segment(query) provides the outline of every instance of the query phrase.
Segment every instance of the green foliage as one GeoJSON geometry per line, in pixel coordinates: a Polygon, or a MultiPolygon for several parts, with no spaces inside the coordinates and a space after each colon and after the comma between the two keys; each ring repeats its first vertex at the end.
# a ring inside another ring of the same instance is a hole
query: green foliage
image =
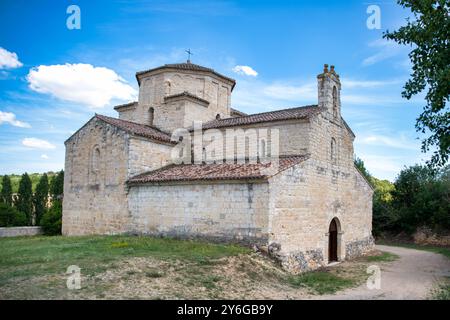
{"type": "Polygon", "coordinates": [[[373,187],[374,185],[373,206],[373,232],[376,236],[380,235],[383,231],[387,231],[392,230],[395,226],[398,220],[398,216],[392,207],[393,198],[392,194],[395,189],[394,184],[387,180],[380,180],[372,176],[373,187]]]}
{"type": "Polygon", "coordinates": [[[52,177],[50,184],[50,192],[52,199],[62,198],[60,197],[63,195],[64,181],[64,172],[63,170],[59,171],[56,175],[52,177]]]}
{"type": "Polygon", "coordinates": [[[37,185],[36,190],[33,197],[33,201],[35,210],[35,216],[36,222],[35,220],[36,225],[40,225],[40,223],[41,219],[47,208],[48,199],[49,191],[49,184],[47,174],[44,173],[41,177],[39,182],[37,185]]]}
{"type": "Polygon", "coordinates": [[[441,169],[433,169],[428,166],[415,165],[402,170],[394,183],[386,180],[381,180],[371,176],[361,159],[355,158],[355,165],[371,184],[374,188],[373,203],[373,232],[376,237],[385,232],[392,233],[396,233],[405,232],[409,234],[413,233],[418,227],[425,226],[429,227],[437,231],[450,231],[450,165],[441,169]]]}
{"type": "Polygon", "coordinates": [[[1,185],[2,187],[0,195],[0,203],[4,203],[8,205],[8,206],[12,206],[13,201],[12,194],[12,187],[10,178],[6,175],[2,177],[2,183],[1,185]]]}
{"type": "Polygon", "coordinates": [[[55,200],[52,205],[50,209],[43,214],[41,221],[41,225],[43,229],[44,234],[49,235],[61,235],[62,219],[62,204],[60,200],[55,200]]]}
{"type": "MultiPolygon", "coordinates": [[[[7,176],[10,178],[12,189],[12,193],[18,193],[19,183],[21,179],[21,175],[17,174],[12,174],[7,176]]],[[[32,188],[33,192],[35,191],[38,183],[43,174],[41,173],[30,173],[29,176],[32,182],[32,188]]],[[[57,174],[56,173],[51,171],[46,172],[46,173],[49,179],[50,179],[57,174]]],[[[0,191],[2,188],[1,183],[0,185],[0,191]]],[[[1,176],[0,174],[0,178],[3,178],[2,174],[1,176]]]]}
{"type": "Polygon", "coordinates": [[[450,230],[450,203],[448,199],[450,198],[450,181],[447,175],[440,171],[433,170],[426,166],[415,165],[401,171],[395,182],[395,189],[393,192],[393,200],[392,205],[394,209],[398,214],[398,221],[397,228],[408,233],[413,233],[418,226],[428,226],[434,229],[441,229],[450,230]]]}
{"type": "Polygon", "coordinates": [[[32,194],[32,185],[31,180],[27,173],[24,173],[20,181],[19,186],[17,197],[15,202],[15,206],[18,211],[22,212],[26,215],[27,219],[27,224],[30,225],[32,224],[32,215],[33,211],[32,194]]]}
{"type": "Polygon", "coordinates": [[[361,173],[367,180],[373,186],[372,177],[371,175],[365,166],[363,160],[357,157],[356,157],[354,161],[354,163],[357,168],[361,173]]]}
{"type": "Polygon", "coordinates": [[[0,227],[4,227],[23,226],[27,224],[27,219],[24,213],[18,211],[14,208],[4,203],[0,203],[0,227]]]}
{"type": "Polygon", "coordinates": [[[431,135],[422,142],[422,151],[427,152],[431,148],[437,147],[429,162],[431,167],[443,166],[447,163],[450,152],[450,113],[447,107],[450,93],[450,0],[398,0],[399,5],[409,9],[415,17],[412,21],[408,19],[406,25],[393,32],[387,31],[383,37],[404,45],[409,45],[413,48],[409,55],[412,65],[412,72],[411,77],[404,86],[403,97],[408,99],[427,89],[426,104],[422,113],[417,119],[416,124],[417,131],[424,133],[429,131],[431,135]]]}

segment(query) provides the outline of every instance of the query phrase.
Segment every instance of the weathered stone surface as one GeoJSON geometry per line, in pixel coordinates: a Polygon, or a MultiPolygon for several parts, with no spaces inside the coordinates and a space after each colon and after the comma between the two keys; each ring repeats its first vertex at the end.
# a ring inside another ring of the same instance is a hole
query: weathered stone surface
{"type": "Polygon", "coordinates": [[[43,232],[41,227],[35,226],[33,227],[1,227],[0,230],[0,237],[8,237],[27,236],[32,236],[41,235],[43,232]]]}
{"type": "MultiPolygon", "coordinates": [[[[129,233],[185,238],[201,238],[216,241],[237,242],[259,246],[278,259],[285,268],[295,273],[314,269],[329,264],[329,229],[332,219],[337,223],[337,256],[340,261],[362,255],[373,247],[372,228],[372,189],[353,164],[353,133],[341,117],[339,76],[332,71],[325,70],[318,78],[318,107],[323,108],[306,118],[248,124],[240,127],[213,129],[219,133],[239,135],[228,154],[226,141],[222,142],[223,151],[217,163],[221,163],[224,159],[251,158],[251,151],[272,147],[272,136],[266,136],[265,130],[279,133],[279,156],[310,154],[307,160],[274,172],[260,181],[234,181],[225,179],[205,182],[186,182],[127,184],[128,179],[138,174],[159,169],[172,163],[172,145],[137,136],[94,118],[66,141],[66,173],[63,209],[63,233],[67,235],[129,233]],[[239,150],[244,150],[245,157],[239,158],[239,150]]],[[[144,124],[151,124],[168,133],[179,127],[189,128],[194,120],[210,121],[218,115],[222,118],[229,117],[232,83],[211,73],[191,70],[164,70],[141,75],[139,102],[118,108],[120,118],[144,124]]],[[[210,151],[211,135],[205,135],[199,139],[204,142],[205,150],[195,149],[194,157],[210,151]]]]}

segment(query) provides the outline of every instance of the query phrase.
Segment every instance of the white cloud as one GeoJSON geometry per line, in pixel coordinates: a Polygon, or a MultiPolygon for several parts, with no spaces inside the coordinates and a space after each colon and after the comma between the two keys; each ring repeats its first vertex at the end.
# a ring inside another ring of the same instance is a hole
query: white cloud
{"type": "Polygon", "coordinates": [[[234,72],[241,75],[244,75],[256,77],[258,74],[253,68],[249,66],[237,65],[231,70],[234,72]]]}
{"type": "Polygon", "coordinates": [[[14,126],[24,128],[31,128],[30,124],[17,120],[15,114],[8,112],[6,112],[0,111],[0,125],[3,123],[8,123],[14,126]]]}
{"type": "Polygon", "coordinates": [[[363,66],[369,66],[398,55],[403,49],[400,45],[392,41],[388,41],[383,39],[379,39],[369,43],[369,47],[377,48],[378,52],[364,59],[362,63],[363,66]]]}
{"type": "Polygon", "coordinates": [[[35,91],[49,94],[63,100],[79,103],[95,108],[101,108],[109,104],[112,99],[116,99],[124,101],[134,100],[137,95],[136,90],[126,83],[127,82],[112,70],[104,67],[95,67],[89,64],[70,64],[66,63],[65,65],[52,65],[48,66],[42,65],[31,69],[27,77],[30,88],[35,91]]]}
{"type": "Polygon", "coordinates": [[[57,147],[56,146],[45,140],[40,139],[36,138],[26,138],[22,140],[22,145],[23,145],[30,148],[36,149],[47,150],[54,149],[57,147]]]}
{"type": "Polygon", "coordinates": [[[42,154],[41,157],[43,159],[48,160],[49,158],[50,157],[46,154],[42,154]]]}
{"type": "Polygon", "coordinates": [[[361,88],[375,88],[393,85],[401,84],[405,81],[401,80],[363,80],[349,79],[343,78],[345,79],[341,79],[342,87],[346,89],[361,88]]]}
{"type": "Polygon", "coordinates": [[[376,146],[381,146],[394,148],[399,149],[411,150],[415,151],[420,149],[420,143],[414,140],[408,138],[403,135],[399,135],[398,137],[391,137],[383,135],[370,135],[360,138],[357,137],[357,143],[362,144],[376,146]]]}
{"type": "Polygon", "coordinates": [[[20,62],[16,53],[7,51],[7,50],[1,47],[0,48],[0,69],[8,69],[17,68],[22,66],[24,65],[20,62]]]}

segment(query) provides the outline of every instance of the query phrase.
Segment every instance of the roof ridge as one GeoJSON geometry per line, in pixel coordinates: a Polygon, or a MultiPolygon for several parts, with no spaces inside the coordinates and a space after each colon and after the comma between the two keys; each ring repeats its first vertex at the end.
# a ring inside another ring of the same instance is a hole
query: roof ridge
{"type": "Polygon", "coordinates": [[[146,124],[143,124],[128,120],[120,119],[121,118],[116,118],[96,113],[95,115],[97,116],[106,118],[111,119],[116,121],[125,122],[134,125],[141,126],[153,129],[158,131],[169,136],[171,136],[171,134],[158,128],[158,127],[146,124]]]}
{"type": "Polygon", "coordinates": [[[172,144],[174,144],[169,133],[165,132],[160,129],[156,127],[126,120],[120,119],[98,114],[94,114],[96,115],[92,118],[96,118],[108,124],[130,133],[137,136],[153,139],[154,140],[172,144]]]}
{"type": "MultiPolygon", "coordinates": [[[[293,107],[281,109],[269,111],[262,112],[258,113],[248,114],[241,117],[247,117],[259,115],[274,113],[285,111],[288,111],[298,109],[304,109],[312,107],[318,107],[318,105],[317,104],[313,104],[311,105],[307,105],[303,106],[293,107]]],[[[221,120],[225,120],[230,118],[226,118],[225,119],[221,119],[221,120]]]]}
{"type": "Polygon", "coordinates": [[[136,77],[138,81],[139,84],[140,82],[139,76],[146,73],[159,70],[166,68],[171,68],[184,70],[199,71],[211,72],[217,76],[226,80],[232,82],[232,89],[234,88],[236,84],[236,80],[220,73],[211,68],[206,67],[199,65],[191,63],[185,63],[187,62],[183,63],[165,64],[164,65],[157,67],[152,68],[145,70],[136,72],[136,77]]]}

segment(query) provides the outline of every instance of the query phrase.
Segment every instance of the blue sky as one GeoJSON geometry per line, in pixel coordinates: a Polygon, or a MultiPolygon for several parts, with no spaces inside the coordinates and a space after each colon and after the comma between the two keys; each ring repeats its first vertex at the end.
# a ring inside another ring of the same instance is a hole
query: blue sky
{"type": "Polygon", "coordinates": [[[96,113],[117,116],[112,106],[132,100],[138,89],[134,72],[169,63],[186,61],[185,49],[190,48],[193,53],[192,62],[206,66],[238,80],[232,96],[232,107],[251,113],[317,103],[316,75],[321,72],[324,63],[335,64],[342,81],[342,114],[356,134],[355,153],[364,160],[370,172],[378,177],[393,180],[402,167],[427,160],[429,155],[420,153],[419,135],[414,130],[415,120],[422,108],[424,98],[418,97],[408,101],[401,97],[402,86],[411,73],[407,55],[410,48],[397,46],[382,39],[382,32],[387,29],[392,30],[403,24],[408,14],[393,1],[202,1],[140,1],[136,0],[96,1],[45,1],[1,0],[0,6],[0,174],[58,170],[64,167],[64,141],[96,113]],[[81,11],[81,30],[69,30],[66,25],[67,6],[77,4],[81,11]],[[369,15],[366,11],[369,5],[378,5],[381,10],[381,29],[369,29],[365,23],[369,15]],[[236,72],[236,66],[247,66],[257,73],[236,72]]]}

